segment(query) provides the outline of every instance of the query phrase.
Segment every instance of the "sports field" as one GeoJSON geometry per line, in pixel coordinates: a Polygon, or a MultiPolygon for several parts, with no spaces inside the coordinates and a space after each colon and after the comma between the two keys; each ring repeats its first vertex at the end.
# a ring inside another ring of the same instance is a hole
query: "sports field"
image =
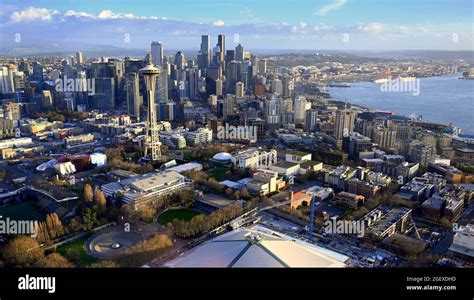
{"type": "Polygon", "coordinates": [[[216,180],[220,181],[225,179],[226,178],[226,174],[228,170],[224,168],[215,168],[208,171],[209,176],[215,179],[216,180]]]}
{"type": "Polygon", "coordinates": [[[75,263],[76,263],[78,267],[85,267],[93,263],[97,262],[97,259],[95,257],[89,256],[86,252],[84,248],[84,243],[86,242],[87,238],[86,236],[75,241],[59,246],[55,251],[59,253],[65,257],[67,256],[68,250],[73,249],[77,253],[77,257],[75,263]]]}
{"type": "Polygon", "coordinates": [[[0,208],[0,215],[4,218],[8,217],[14,220],[28,220],[45,221],[45,214],[43,214],[37,206],[30,202],[25,200],[21,202],[11,204],[5,207],[0,208]]]}
{"type": "Polygon", "coordinates": [[[195,216],[200,214],[200,213],[193,210],[185,209],[172,209],[164,212],[158,217],[158,221],[160,225],[165,225],[169,223],[175,219],[187,221],[189,221],[195,216]]]}

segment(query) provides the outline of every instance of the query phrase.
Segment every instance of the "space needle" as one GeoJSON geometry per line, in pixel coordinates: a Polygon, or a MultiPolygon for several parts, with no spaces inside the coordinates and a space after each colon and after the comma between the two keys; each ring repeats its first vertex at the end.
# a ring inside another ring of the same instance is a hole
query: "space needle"
{"type": "Polygon", "coordinates": [[[154,99],[156,81],[156,77],[160,74],[160,69],[155,67],[152,63],[150,53],[147,56],[147,65],[143,68],[138,71],[144,77],[147,96],[148,102],[148,120],[146,129],[145,146],[145,153],[144,158],[148,159],[151,158],[151,161],[157,161],[161,156],[161,152],[160,148],[161,144],[159,140],[159,133],[157,125],[156,111],[154,99]]]}

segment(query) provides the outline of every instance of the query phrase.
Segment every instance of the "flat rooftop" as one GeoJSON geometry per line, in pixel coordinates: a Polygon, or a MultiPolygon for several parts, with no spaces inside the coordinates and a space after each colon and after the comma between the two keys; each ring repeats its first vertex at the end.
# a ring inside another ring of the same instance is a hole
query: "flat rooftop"
{"type": "Polygon", "coordinates": [[[182,175],[175,171],[168,171],[160,173],[152,173],[141,175],[136,176],[129,178],[130,182],[130,186],[137,190],[142,192],[146,192],[157,188],[158,187],[166,185],[181,179],[182,175]]]}

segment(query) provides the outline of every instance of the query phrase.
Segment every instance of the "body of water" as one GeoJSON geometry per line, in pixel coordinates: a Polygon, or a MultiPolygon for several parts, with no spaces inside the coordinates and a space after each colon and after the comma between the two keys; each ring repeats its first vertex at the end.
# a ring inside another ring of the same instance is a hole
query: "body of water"
{"type": "Polygon", "coordinates": [[[462,133],[470,134],[474,134],[474,80],[460,80],[461,74],[455,74],[447,76],[421,78],[419,85],[419,95],[415,95],[411,92],[389,92],[381,90],[381,85],[370,82],[356,83],[351,83],[351,87],[347,88],[341,87],[328,88],[329,93],[334,100],[344,101],[347,96],[347,102],[369,108],[391,111],[399,115],[409,116],[413,114],[417,116],[421,115],[424,120],[444,124],[452,124],[462,129],[462,133]]]}

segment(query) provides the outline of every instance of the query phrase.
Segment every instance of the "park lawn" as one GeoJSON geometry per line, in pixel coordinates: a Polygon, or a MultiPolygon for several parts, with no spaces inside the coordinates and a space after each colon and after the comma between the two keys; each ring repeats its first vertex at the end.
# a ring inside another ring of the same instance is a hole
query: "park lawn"
{"type": "Polygon", "coordinates": [[[59,246],[56,250],[56,252],[57,252],[66,258],[66,254],[69,249],[74,249],[78,251],[79,255],[78,259],[79,261],[77,265],[79,267],[85,267],[93,263],[97,263],[97,258],[88,255],[85,250],[84,248],[84,244],[88,238],[87,236],[79,239],[75,241],[59,246]]]}
{"type": "Polygon", "coordinates": [[[218,181],[220,181],[226,178],[226,174],[228,170],[224,168],[215,168],[208,171],[209,176],[213,178],[218,181]]]}
{"type": "Polygon", "coordinates": [[[44,221],[46,218],[44,213],[42,213],[40,209],[34,204],[26,200],[22,201],[23,202],[14,203],[0,209],[0,215],[4,218],[8,217],[13,220],[27,220],[44,221]]]}
{"type": "Polygon", "coordinates": [[[158,218],[158,220],[159,224],[164,225],[165,225],[171,222],[175,219],[186,221],[190,221],[193,217],[200,214],[201,213],[192,210],[186,209],[172,209],[162,213],[158,218]]]}

